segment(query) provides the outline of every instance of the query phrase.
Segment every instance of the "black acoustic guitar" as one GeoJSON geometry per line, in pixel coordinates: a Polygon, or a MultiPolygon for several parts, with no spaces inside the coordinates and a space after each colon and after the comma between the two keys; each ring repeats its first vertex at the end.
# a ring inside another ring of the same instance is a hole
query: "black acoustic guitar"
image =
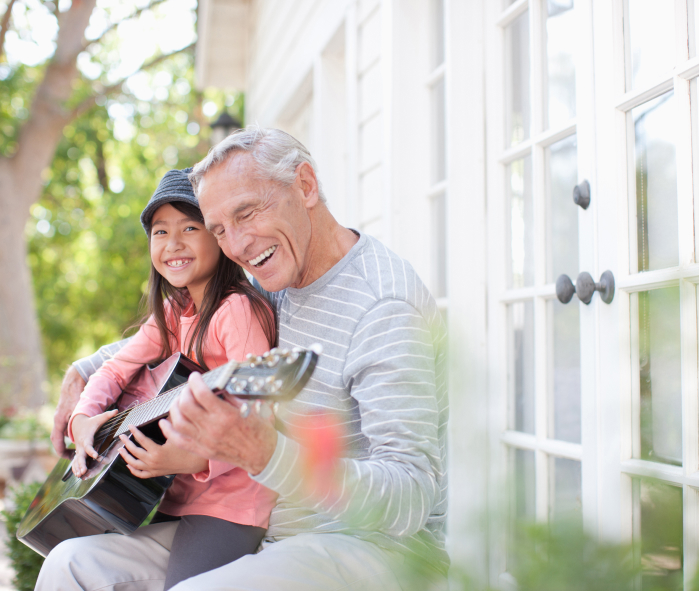
{"type": "MultiPolygon", "coordinates": [[[[167,415],[172,404],[184,387],[188,375],[193,371],[201,371],[200,367],[182,354],[175,354],[153,369],[145,367],[120,396],[118,406],[121,412],[104,424],[95,434],[93,447],[100,453],[100,460],[88,459],[88,472],[80,479],[72,473],[71,459],[60,459],[30,505],[17,530],[17,538],[44,557],[60,542],[72,538],[105,533],[129,534],[139,527],[159,502],[174,479],[172,475],[143,479],[132,476],[119,452],[123,445],[119,437],[122,433],[130,437],[129,425],[137,426],[145,435],[160,443],[165,441],[157,422],[167,415]]],[[[304,387],[315,368],[319,354],[309,350],[273,350],[262,356],[250,356],[243,362],[232,361],[202,375],[207,386],[222,397],[229,394],[250,402],[259,410],[262,398],[276,402],[291,399],[304,387]]],[[[241,415],[250,411],[249,402],[241,405],[241,415]]]]}

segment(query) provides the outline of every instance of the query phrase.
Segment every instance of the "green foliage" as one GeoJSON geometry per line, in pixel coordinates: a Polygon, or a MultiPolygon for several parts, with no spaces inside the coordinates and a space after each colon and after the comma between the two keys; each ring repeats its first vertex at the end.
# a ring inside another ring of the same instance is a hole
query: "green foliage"
{"type": "Polygon", "coordinates": [[[29,440],[35,441],[41,439],[49,439],[50,431],[47,427],[40,419],[39,414],[25,409],[11,416],[0,414],[0,439],[29,440]]]}
{"type": "Polygon", "coordinates": [[[27,485],[19,485],[12,490],[10,494],[14,507],[1,513],[2,517],[5,521],[7,532],[9,538],[7,546],[10,560],[15,573],[13,583],[17,591],[30,591],[34,589],[39,572],[43,563],[44,558],[16,539],[16,532],[23,516],[40,487],[39,482],[27,485]]]}
{"type": "Polygon", "coordinates": [[[631,546],[600,543],[588,536],[576,525],[559,523],[548,525],[534,525],[524,526],[517,545],[511,549],[512,573],[518,582],[520,591],[636,591],[638,572],[634,564],[634,555],[631,546]]]}
{"type": "MultiPolygon", "coordinates": [[[[140,319],[138,308],[148,278],[150,263],[146,237],[139,221],[140,213],[166,170],[191,166],[205,156],[209,146],[210,130],[202,109],[205,103],[214,103],[219,112],[226,104],[230,112],[241,118],[242,96],[214,91],[203,93],[194,90],[193,55],[184,52],[139,75],[138,95],[126,84],[66,127],[51,167],[43,172],[44,188],[41,200],[31,208],[27,225],[28,261],[33,275],[36,303],[54,396],[66,365],[106,343],[122,338],[123,331],[140,319]],[[143,88],[152,89],[152,96],[143,96],[143,88]]],[[[17,130],[27,116],[33,92],[41,74],[41,68],[20,65],[12,69],[4,63],[0,69],[0,154],[11,155],[16,147],[17,130]]],[[[92,62],[114,59],[114,47],[105,42],[95,45],[92,62]]],[[[90,82],[83,77],[76,86],[76,98],[87,96],[90,82]]]]}

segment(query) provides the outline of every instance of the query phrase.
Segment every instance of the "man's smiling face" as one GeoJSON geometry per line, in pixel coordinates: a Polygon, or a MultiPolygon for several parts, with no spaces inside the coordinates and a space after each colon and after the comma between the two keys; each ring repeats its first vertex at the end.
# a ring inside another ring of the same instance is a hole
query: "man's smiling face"
{"type": "Polygon", "coordinates": [[[222,250],[228,257],[254,276],[265,290],[273,292],[289,287],[304,287],[309,273],[309,247],[312,236],[312,226],[308,210],[317,202],[317,186],[311,169],[312,180],[308,179],[310,166],[302,163],[297,170],[297,181],[288,188],[274,181],[262,180],[257,175],[254,162],[248,154],[236,154],[209,170],[199,184],[198,199],[207,227],[217,239],[222,250]]]}

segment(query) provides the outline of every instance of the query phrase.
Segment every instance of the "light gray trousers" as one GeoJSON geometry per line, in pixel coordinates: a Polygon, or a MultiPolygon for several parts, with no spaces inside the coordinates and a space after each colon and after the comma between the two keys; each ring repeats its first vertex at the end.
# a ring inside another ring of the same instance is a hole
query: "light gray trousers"
{"type": "MultiPolygon", "coordinates": [[[[398,591],[438,589],[446,589],[446,582],[418,580],[398,555],[381,549],[370,543],[342,534],[304,534],[269,545],[258,554],[244,556],[234,562],[187,580],[173,587],[172,591],[226,590],[231,591],[398,591]]],[[[169,522],[142,527],[130,536],[111,534],[85,537],[63,542],[49,554],[41,571],[35,591],[162,591],[169,557],[169,551],[178,522],[169,522]]]]}

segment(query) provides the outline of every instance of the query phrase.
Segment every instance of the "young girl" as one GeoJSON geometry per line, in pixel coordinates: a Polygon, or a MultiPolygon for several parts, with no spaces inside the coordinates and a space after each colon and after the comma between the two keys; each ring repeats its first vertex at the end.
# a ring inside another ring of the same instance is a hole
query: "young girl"
{"type": "MultiPolygon", "coordinates": [[[[91,377],[71,418],[68,430],[77,447],[72,469],[78,477],[86,473],[86,456],[99,457],[92,446],[94,433],[118,411],[105,412],[145,362],[167,358],[174,352],[182,352],[208,370],[233,359],[242,360],[247,353],[262,354],[275,342],[274,318],[265,301],[248,282],[241,268],[223,255],[214,237],[207,231],[186,171],[173,170],[166,174],[140,218],[148,235],[152,263],[148,301],[150,316],[124,348],[91,377]]],[[[206,460],[177,448],[167,442],[160,446],[132,426],[137,445],[122,436],[125,445],[121,453],[133,475],[144,478],[170,474],[178,474],[159,506],[158,521],[179,520],[172,544],[165,582],[166,590],[185,579],[223,565],[255,551],[266,529],[276,494],[251,480],[245,471],[225,463],[206,460]]]]}

